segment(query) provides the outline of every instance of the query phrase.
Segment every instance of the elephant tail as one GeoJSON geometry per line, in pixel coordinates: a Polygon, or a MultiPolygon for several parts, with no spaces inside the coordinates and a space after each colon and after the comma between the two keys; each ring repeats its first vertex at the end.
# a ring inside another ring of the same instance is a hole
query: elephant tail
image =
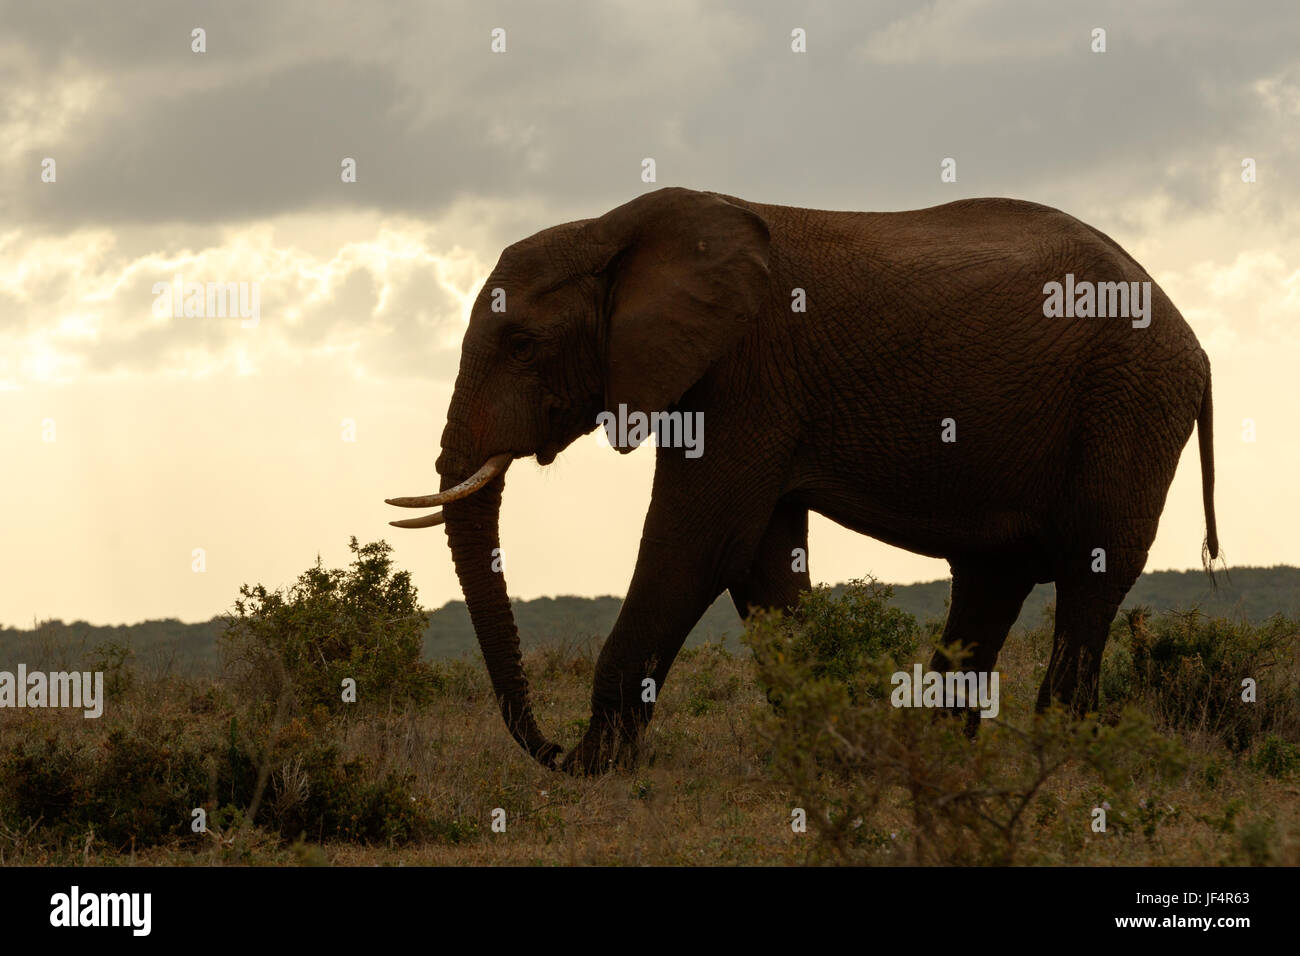
{"type": "Polygon", "coordinates": [[[1196,425],[1197,429],[1201,470],[1203,503],[1206,525],[1206,537],[1203,545],[1202,558],[1203,564],[1213,580],[1212,564],[1219,556],[1219,547],[1213,499],[1214,469],[1211,380],[1207,368],[1207,377],[1196,425]]]}

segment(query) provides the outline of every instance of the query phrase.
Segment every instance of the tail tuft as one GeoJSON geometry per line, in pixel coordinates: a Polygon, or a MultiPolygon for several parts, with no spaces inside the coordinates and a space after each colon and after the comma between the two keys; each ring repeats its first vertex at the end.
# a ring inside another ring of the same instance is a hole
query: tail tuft
{"type": "Polygon", "coordinates": [[[1211,383],[1207,368],[1207,377],[1196,425],[1200,455],[1204,513],[1206,524],[1206,535],[1203,542],[1202,555],[1203,566],[1213,582],[1217,585],[1214,576],[1213,563],[1220,555],[1213,499],[1214,467],[1212,424],[1212,404],[1211,383]]]}

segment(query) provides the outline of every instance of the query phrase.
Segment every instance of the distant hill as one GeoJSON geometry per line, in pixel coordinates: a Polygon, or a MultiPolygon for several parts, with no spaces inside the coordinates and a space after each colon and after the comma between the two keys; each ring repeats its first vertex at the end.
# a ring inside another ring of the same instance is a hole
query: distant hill
{"type": "Polygon", "coordinates": [[[151,620],[132,625],[93,625],[83,621],[67,623],[57,619],[40,623],[33,629],[0,628],[0,670],[10,670],[19,662],[49,670],[65,670],[79,665],[84,666],[92,659],[96,648],[109,642],[128,647],[134,652],[137,662],[161,672],[192,673],[217,667],[216,641],[224,628],[224,618],[216,617],[205,622],[187,623],[174,619],[151,620]]]}
{"type": "MultiPolygon", "coordinates": [[[[224,626],[222,617],[191,625],[174,619],[149,621],[134,625],[104,626],[52,620],[31,629],[0,628],[0,669],[9,669],[18,662],[60,670],[78,664],[99,645],[110,641],[132,648],[138,662],[147,667],[186,673],[214,669],[217,663],[216,641],[224,626]]],[[[1234,568],[1229,576],[1219,573],[1217,590],[1202,571],[1157,571],[1142,575],[1126,598],[1125,607],[1145,605],[1156,611],[1197,607],[1209,615],[1240,617],[1258,623],[1277,613],[1300,617],[1300,568],[1289,566],[1234,568]]],[[[513,602],[524,649],[559,643],[604,640],[618,615],[623,599],[611,596],[592,598],[564,596],[513,602]]],[[[424,656],[431,658],[456,657],[479,650],[464,601],[453,601],[432,612],[424,636],[424,656]]],[[[922,620],[945,617],[950,582],[943,580],[894,587],[893,604],[922,620]]],[[[687,647],[708,641],[737,647],[742,625],[726,593],[712,605],[688,637],[687,647]]],[[[1036,586],[1024,606],[1018,625],[1036,622],[1055,597],[1054,584],[1036,586]]]]}
{"type": "MultiPolygon", "coordinates": [[[[1197,607],[1208,615],[1239,617],[1258,623],[1277,613],[1300,617],[1300,567],[1280,566],[1265,568],[1232,568],[1230,578],[1217,572],[1217,588],[1202,571],[1159,571],[1142,574],[1125,600],[1125,607],[1145,605],[1156,611],[1197,607]]],[[[616,620],[622,600],[615,597],[586,598],[566,597],[513,602],[522,642],[526,648],[596,635],[603,640],[616,620]]],[[[464,602],[453,601],[434,612],[425,636],[425,654],[431,657],[455,656],[478,647],[464,602]]],[[[945,618],[951,582],[946,580],[895,586],[891,603],[921,620],[945,618]]],[[[688,636],[687,647],[708,641],[737,647],[742,625],[728,594],[721,595],[688,636]]],[[[1027,598],[1016,626],[1037,623],[1047,605],[1055,602],[1055,585],[1038,585],[1027,598]]]]}

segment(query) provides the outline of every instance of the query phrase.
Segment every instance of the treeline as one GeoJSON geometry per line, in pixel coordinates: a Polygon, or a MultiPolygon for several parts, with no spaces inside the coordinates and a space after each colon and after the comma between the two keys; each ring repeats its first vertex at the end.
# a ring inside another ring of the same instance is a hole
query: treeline
{"type": "MultiPolygon", "coordinates": [[[[192,624],[170,619],[114,626],[52,620],[30,629],[0,628],[0,670],[20,662],[64,670],[99,660],[109,670],[123,647],[131,652],[136,664],[161,672],[189,674],[217,668],[217,639],[226,626],[226,617],[192,624]]],[[[1146,606],[1157,612],[1198,608],[1209,615],[1261,623],[1275,614],[1300,615],[1300,567],[1239,567],[1211,582],[1203,571],[1160,571],[1143,574],[1128,595],[1125,607],[1146,606]]],[[[613,596],[591,598],[566,596],[513,602],[524,648],[604,640],[617,617],[623,600],[613,596]]],[[[465,602],[453,601],[430,613],[423,635],[423,654],[427,659],[455,658],[478,650],[465,602]]],[[[950,585],[948,580],[894,586],[891,603],[922,621],[944,618],[950,585]]],[[[712,641],[738,650],[741,623],[728,596],[724,594],[706,613],[688,638],[687,647],[712,641]]],[[[1017,626],[1032,628],[1055,597],[1054,584],[1037,586],[1026,602],[1017,626]]]]}

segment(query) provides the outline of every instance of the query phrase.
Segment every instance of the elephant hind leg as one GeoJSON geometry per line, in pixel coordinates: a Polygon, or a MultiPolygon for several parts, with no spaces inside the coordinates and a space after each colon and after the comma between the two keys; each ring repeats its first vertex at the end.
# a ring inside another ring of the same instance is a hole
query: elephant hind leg
{"type": "Polygon", "coordinates": [[[779,502],[760,541],[748,573],[744,579],[731,585],[728,590],[738,613],[743,620],[756,608],[789,609],[796,606],[800,592],[812,588],[807,564],[808,542],[808,508],[785,502],[779,502]]]}
{"type": "Polygon", "coordinates": [[[959,664],[964,670],[987,671],[992,669],[1003,644],[1035,582],[1034,571],[1019,563],[982,559],[973,559],[952,563],[953,576],[950,605],[942,637],[944,647],[960,647],[966,656],[955,662],[941,649],[936,650],[929,669],[944,672],[959,664]]]}
{"type": "MultiPolygon", "coordinates": [[[[985,674],[993,670],[999,653],[1022,608],[1023,603],[1035,584],[1035,575],[1029,567],[1018,562],[983,559],[952,561],[953,578],[949,611],[942,636],[942,646],[935,650],[928,670],[943,673],[957,670],[985,674]],[[955,647],[961,658],[954,660],[947,651],[955,647]]],[[[980,721],[979,713],[975,708],[963,708],[966,716],[965,733],[973,739],[980,721]]]]}
{"type": "Polygon", "coordinates": [[[1098,689],[1102,656],[1110,627],[1127,593],[1140,574],[1148,556],[1145,548],[1113,548],[1108,555],[1109,568],[1098,572],[1076,568],[1073,573],[1058,578],[1056,615],[1053,648],[1047,674],[1040,688],[1037,700],[1037,710],[1044,710],[1056,700],[1080,717],[1097,709],[1099,701],[1098,689]]]}

